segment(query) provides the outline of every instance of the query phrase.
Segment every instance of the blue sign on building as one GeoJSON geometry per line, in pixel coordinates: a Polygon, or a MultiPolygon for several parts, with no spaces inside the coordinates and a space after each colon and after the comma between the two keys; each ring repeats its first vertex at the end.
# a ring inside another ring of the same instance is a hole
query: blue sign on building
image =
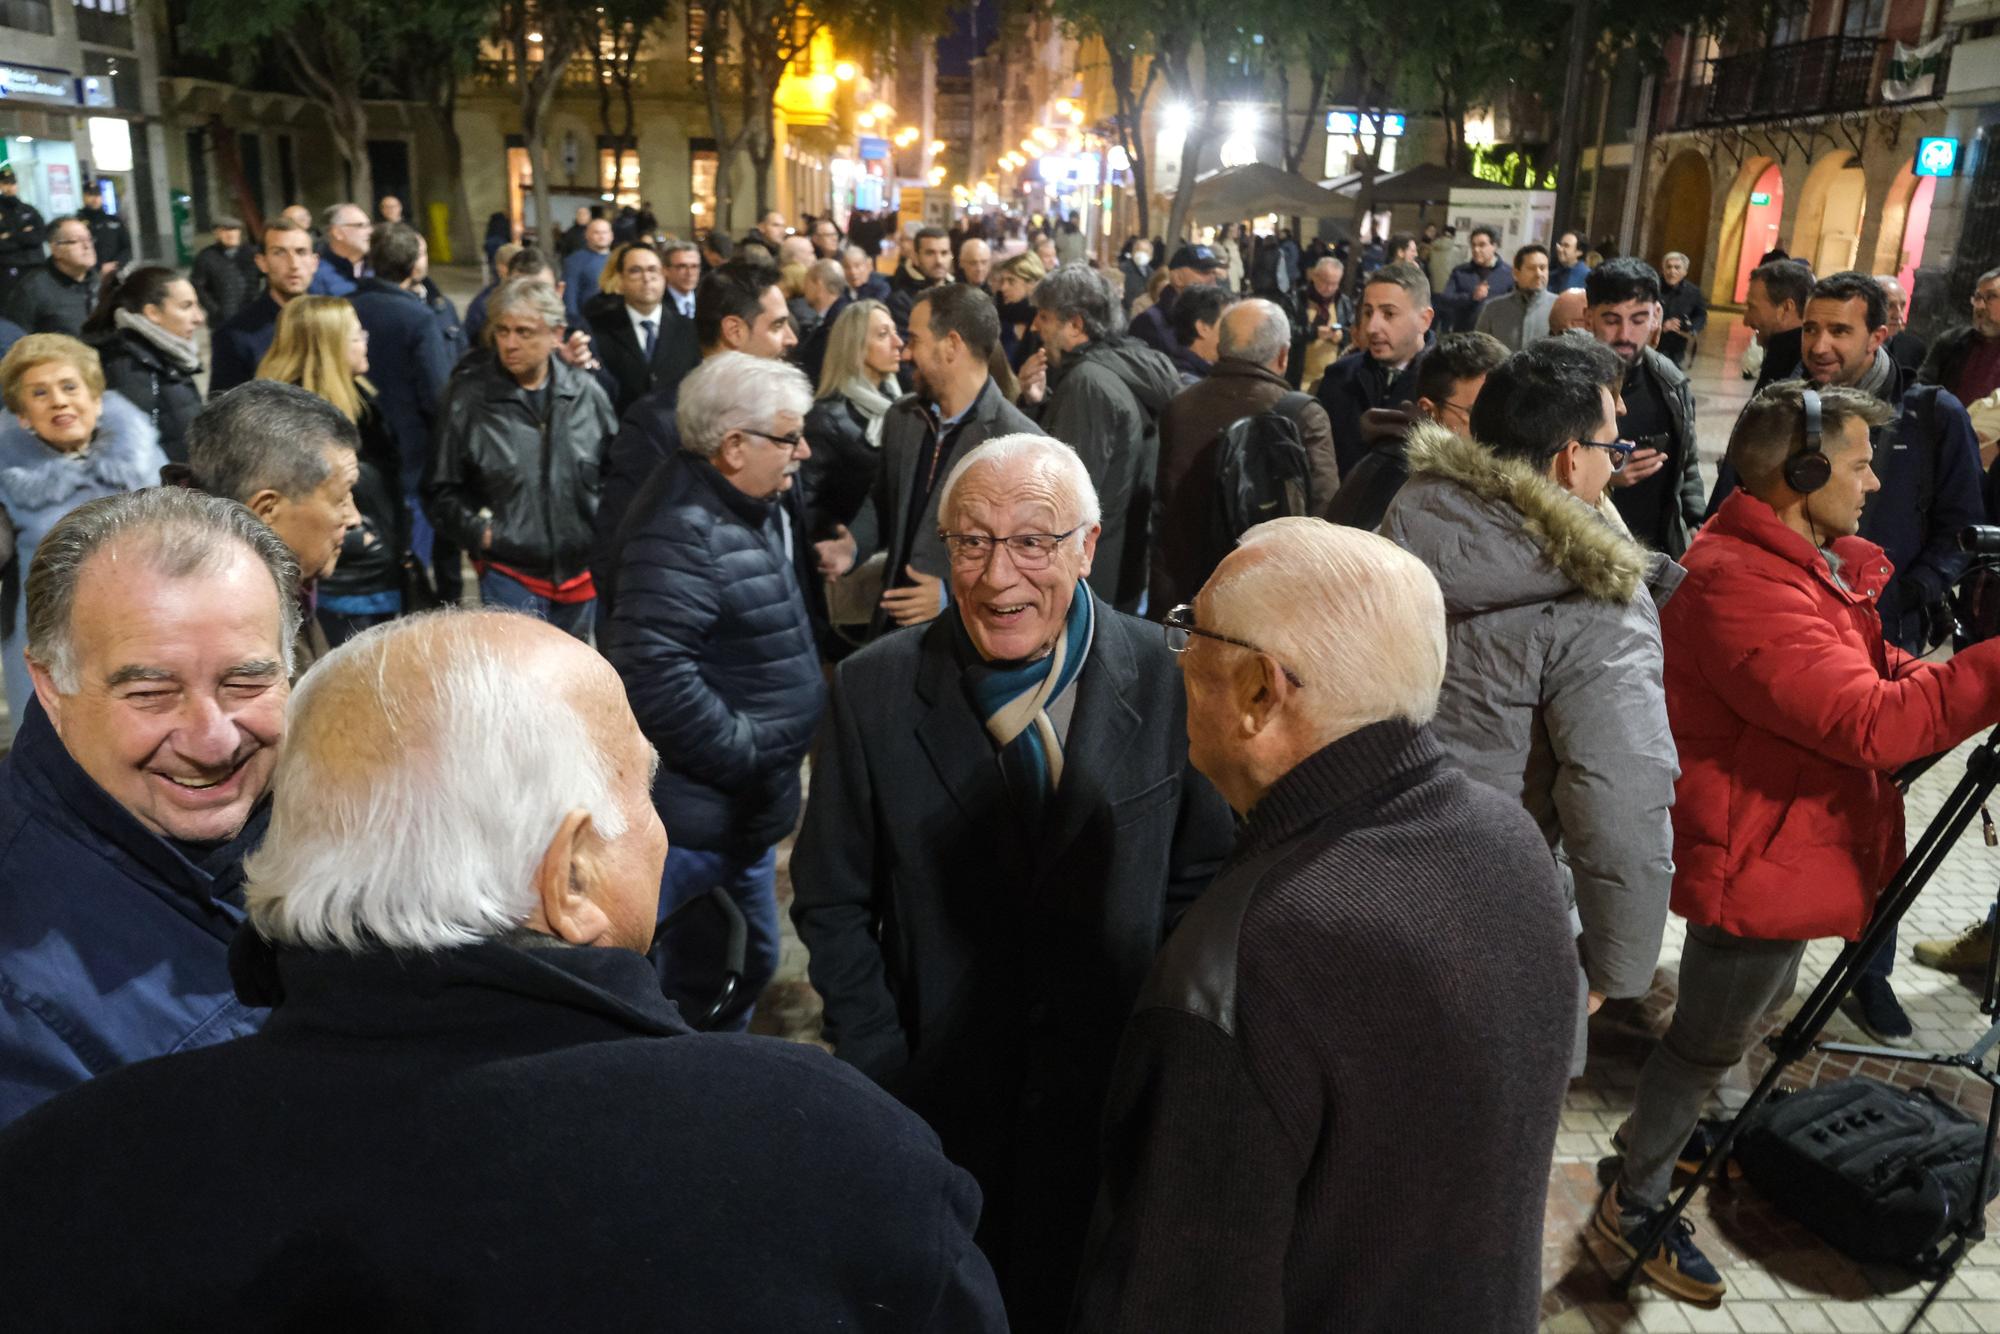
{"type": "Polygon", "coordinates": [[[1935,137],[1919,138],[1916,150],[1913,171],[1916,176],[1949,177],[1955,175],[1958,157],[1959,141],[1953,138],[1935,137]]]}
{"type": "Polygon", "coordinates": [[[891,146],[889,140],[880,137],[862,136],[858,139],[859,155],[862,160],[884,160],[890,156],[891,146]]]}

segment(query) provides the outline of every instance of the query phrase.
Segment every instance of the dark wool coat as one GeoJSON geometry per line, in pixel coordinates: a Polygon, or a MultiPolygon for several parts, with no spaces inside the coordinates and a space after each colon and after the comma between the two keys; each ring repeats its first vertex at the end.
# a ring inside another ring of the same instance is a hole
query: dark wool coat
{"type": "Polygon", "coordinates": [[[1095,641],[1076,687],[1060,788],[1040,833],[1031,837],[1009,798],[993,746],[965,691],[951,616],[890,635],[840,664],[792,867],[795,923],[811,954],[811,979],[826,1001],[826,1035],[839,1055],[882,1083],[938,1129],[948,1155],[979,1178],[989,1206],[980,1238],[996,1266],[1016,1329],[1054,1330],[1067,1310],[1097,1174],[1097,1116],[1120,1028],[1166,931],[1205,886],[1230,845],[1231,817],[1217,793],[1188,763],[1181,678],[1158,627],[1117,613],[1098,600],[1095,641]]]}
{"type": "Polygon", "coordinates": [[[1438,1331],[1527,1334],[1538,1326],[1547,1174],[1567,1082],[1574,1009],[1571,948],[1551,857],[1520,807],[1458,772],[1424,729],[1396,719],[1337,740],[1281,778],[1253,809],[1231,862],[1176,929],[1152,971],[1119,1052],[1106,1110],[1106,1169],[1075,1325],[1079,1331],[1392,1334],[1438,1331]]]}
{"type": "Polygon", "coordinates": [[[622,949],[490,942],[428,954],[343,954],[238,948],[238,979],[247,994],[275,1002],[272,1021],[258,1037],[119,1071],[0,1133],[0,1254],[7,1255],[6,1324],[20,1330],[717,1331],[857,1331],[994,1334],[1005,1329],[990,1271],[971,1241],[979,1194],[916,1118],[819,1051],[766,1038],[690,1033],[644,957],[622,949]]]}

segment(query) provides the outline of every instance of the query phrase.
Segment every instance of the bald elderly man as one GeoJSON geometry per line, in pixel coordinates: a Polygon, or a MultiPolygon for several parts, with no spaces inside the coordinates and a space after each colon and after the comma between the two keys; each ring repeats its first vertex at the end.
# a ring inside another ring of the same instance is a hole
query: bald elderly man
{"type": "Polygon", "coordinates": [[[1006,435],[969,450],[945,477],[933,522],[948,562],[950,606],[930,623],[887,636],[839,665],[793,864],[794,917],[825,1005],[825,1032],[837,1054],[883,1084],[937,1128],[948,1154],[978,1178],[988,1207],[980,1242],[993,1262],[1016,1330],[1061,1329],[1068,1310],[1097,1174],[1096,1119],[1122,1021],[1166,930],[1203,889],[1229,842],[1229,818],[1214,790],[1188,767],[1179,683],[1157,627],[1117,612],[1084,582],[1099,552],[1100,505],[1084,464],[1070,447],[1041,435],[1006,435]]]}
{"type": "Polygon", "coordinates": [[[991,292],[987,285],[993,264],[990,246],[986,241],[974,236],[963,242],[960,248],[957,261],[958,281],[991,292]]]}
{"type": "Polygon", "coordinates": [[[1127,1025],[1106,1103],[1104,1179],[1074,1328],[1081,1331],[1532,1330],[1538,1321],[1546,1176],[1568,1077],[1575,956],[1555,865],[1536,826],[1515,801],[1466,777],[1431,733],[1446,667],[1445,600],[1423,563],[1377,535],[1300,516],[1252,527],[1189,604],[1168,611],[1164,631],[1185,679],[1188,756],[1243,819],[1234,854],[1164,946],[1127,1025]]]}
{"type": "Polygon", "coordinates": [[[648,798],[655,762],[610,665],[561,630],[516,613],[456,611],[396,621],[359,636],[323,660],[296,690],[268,839],[248,867],[249,924],[233,959],[242,993],[275,1008],[264,1035],[123,1070],[41,1108],[0,1136],[0,1253],[36,1261],[10,1267],[8,1321],[20,1329],[165,1327],[200,1309],[205,1328],[625,1329],[667,1322],[684,1329],[1002,1331],[992,1274],[971,1240],[979,1194],[919,1120],[837,1061],[805,1046],[690,1032],[645,958],[668,840],[648,798]],[[226,1126],[227,1152],[189,1152],[226,1126]],[[256,1227],[241,1227],[244,1199],[258,1200],[256,1227]]]}

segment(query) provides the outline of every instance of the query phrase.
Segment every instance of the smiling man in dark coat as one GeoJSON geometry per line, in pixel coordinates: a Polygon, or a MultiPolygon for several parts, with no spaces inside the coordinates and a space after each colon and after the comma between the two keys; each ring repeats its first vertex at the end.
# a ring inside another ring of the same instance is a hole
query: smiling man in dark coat
{"type": "Polygon", "coordinates": [[[834,1051],[888,1088],[937,1128],[947,1153],[980,1181],[988,1205],[980,1242],[993,1262],[1017,1330],[1059,1329],[1071,1297],[1097,1173],[1097,1117],[1120,1028],[1168,927],[1204,887],[1230,845],[1230,816],[1214,789],[1188,766],[1180,683],[1159,628],[1116,612],[1083,582],[1098,551],[1099,503],[1075,451],[1047,437],[1012,434],[967,452],[939,488],[952,606],[928,625],[894,633],[839,665],[793,869],[795,923],[808,948],[834,1051]]]}
{"type": "MultiPolygon", "coordinates": [[[[36,689],[12,752],[0,765],[0,1126],[54,1095],[129,1063],[254,1033],[264,1014],[238,1002],[225,964],[228,943],[243,919],[242,860],[262,837],[269,811],[265,799],[284,729],[288,661],[297,638],[297,565],[279,537],[242,506],[175,486],[102,497],[69,513],[40,541],[28,577],[27,654],[36,689]]],[[[10,1301],[7,1322],[36,1327],[10,1301]]],[[[18,1196],[0,1186],[11,1215],[18,1196]]]]}

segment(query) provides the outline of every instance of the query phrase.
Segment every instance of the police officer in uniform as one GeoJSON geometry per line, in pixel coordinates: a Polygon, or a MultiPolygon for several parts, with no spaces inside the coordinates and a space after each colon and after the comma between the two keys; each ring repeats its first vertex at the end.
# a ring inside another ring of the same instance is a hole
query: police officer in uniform
{"type": "Polygon", "coordinates": [[[33,206],[18,197],[17,179],[12,167],[0,166],[0,302],[4,299],[21,273],[42,263],[45,256],[46,229],[43,217],[33,206]]]}
{"type": "Polygon", "coordinates": [[[123,219],[103,209],[101,187],[94,181],[85,186],[83,193],[84,206],[74,215],[86,223],[92,235],[99,262],[100,272],[108,274],[121,268],[133,260],[133,247],[130,233],[123,219]]]}

